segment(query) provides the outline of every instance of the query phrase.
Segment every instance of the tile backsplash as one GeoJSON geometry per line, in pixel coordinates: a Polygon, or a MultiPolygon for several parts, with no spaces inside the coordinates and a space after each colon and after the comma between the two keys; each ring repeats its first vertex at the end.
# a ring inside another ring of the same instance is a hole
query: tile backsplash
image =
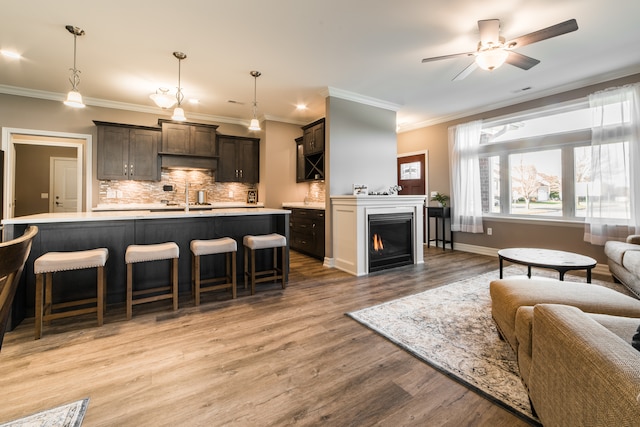
{"type": "Polygon", "coordinates": [[[253,185],[238,183],[219,183],[214,180],[213,172],[204,170],[192,170],[162,169],[160,181],[101,180],[99,186],[99,195],[98,204],[125,204],[160,203],[165,200],[169,202],[185,203],[185,188],[187,180],[189,184],[189,201],[193,203],[197,202],[197,192],[201,190],[205,191],[207,202],[246,202],[248,190],[257,188],[253,185]],[[169,185],[173,186],[173,191],[164,191],[163,187],[169,185]]]}

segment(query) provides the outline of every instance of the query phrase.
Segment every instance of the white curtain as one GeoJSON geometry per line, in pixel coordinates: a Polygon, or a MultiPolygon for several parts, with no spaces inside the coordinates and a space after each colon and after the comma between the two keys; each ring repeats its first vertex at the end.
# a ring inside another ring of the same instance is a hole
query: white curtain
{"type": "Polygon", "coordinates": [[[588,192],[584,240],[597,245],[603,245],[608,240],[623,240],[630,234],[640,234],[640,83],[623,87],[609,89],[590,95],[589,101],[593,116],[592,129],[591,164],[591,177],[588,192]]]}
{"type": "Polygon", "coordinates": [[[478,153],[481,137],[482,121],[475,121],[449,128],[449,144],[452,193],[451,202],[451,230],[455,231],[475,233],[483,233],[480,173],[480,167],[478,153]]]}

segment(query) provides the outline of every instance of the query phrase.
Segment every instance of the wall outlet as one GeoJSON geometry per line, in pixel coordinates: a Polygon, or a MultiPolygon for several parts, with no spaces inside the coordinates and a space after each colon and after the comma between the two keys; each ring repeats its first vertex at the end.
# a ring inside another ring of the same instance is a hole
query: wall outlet
{"type": "Polygon", "coordinates": [[[116,191],[114,190],[107,190],[106,198],[109,199],[117,198],[116,197],[116,191]]]}
{"type": "Polygon", "coordinates": [[[121,190],[117,190],[116,193],[116,198],[122,198],[123,196],[123,192],[121,190]]]}
{"type": "Polygon", "coordinates": [[[49,194],[47,193],[41,193],[40,197],[42,198],[40,199],[47,199],[49,198],[49,194]]]}
{"type": "Polygon", "coordinates": [[[487,228],[487,235],[492,235],[492,228],[487,228]]]}
{"type": "Polygon", "coordinates": [[[228,193],[228,197],[231,198],[235,197],[234,196],[234,192],[233,191],[229,191],[228,193]]]}

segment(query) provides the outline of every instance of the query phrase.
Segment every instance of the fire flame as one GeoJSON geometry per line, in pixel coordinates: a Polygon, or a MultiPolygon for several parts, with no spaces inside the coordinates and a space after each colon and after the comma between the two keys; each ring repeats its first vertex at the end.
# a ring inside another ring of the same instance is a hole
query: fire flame
{"type": "Polygon", "coordinates": [[[373,237],[373,249],[376,251],[380,251],[384,249],[382,239],[378,234],[374,234],[373,237]]]}

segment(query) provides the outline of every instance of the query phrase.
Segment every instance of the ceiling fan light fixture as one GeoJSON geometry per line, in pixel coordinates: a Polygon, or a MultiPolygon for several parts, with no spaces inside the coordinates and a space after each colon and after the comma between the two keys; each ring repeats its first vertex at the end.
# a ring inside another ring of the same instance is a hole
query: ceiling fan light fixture
{"type": "Polygon", "coordinates": [[[166,109],[173,107],[177,101],[176,98],[168,94],[169,89],[165,88],[159,88],[155,93],[150,95],[150,99],[153,100],[156,105],[161,108],[166,109]]]}
{"type": "Polygon", "coordinates": [[[84,30],[71,25],[64,26],[74,37],[74,53],[73,68],[70,69],[71,73],[71,77],[69,78],[72,88],[70,92],[68,92],[67,97],[64,102],[65,105],[75,108],[84,108],[85,106],[81,95],[77,88],[80,81],[79,73],[81,72],[76,67],[76,45],[77,37],[85,34],[84,30]]]}
{"type": "Polygon", "coordinates": [[[491,71],[498,68],[503,65],[507,58],[509,54],[507,50],[500,48],[495,48],[487,50],[481,51],[476,55],[475,61],[480,68],[491,71]]]}

